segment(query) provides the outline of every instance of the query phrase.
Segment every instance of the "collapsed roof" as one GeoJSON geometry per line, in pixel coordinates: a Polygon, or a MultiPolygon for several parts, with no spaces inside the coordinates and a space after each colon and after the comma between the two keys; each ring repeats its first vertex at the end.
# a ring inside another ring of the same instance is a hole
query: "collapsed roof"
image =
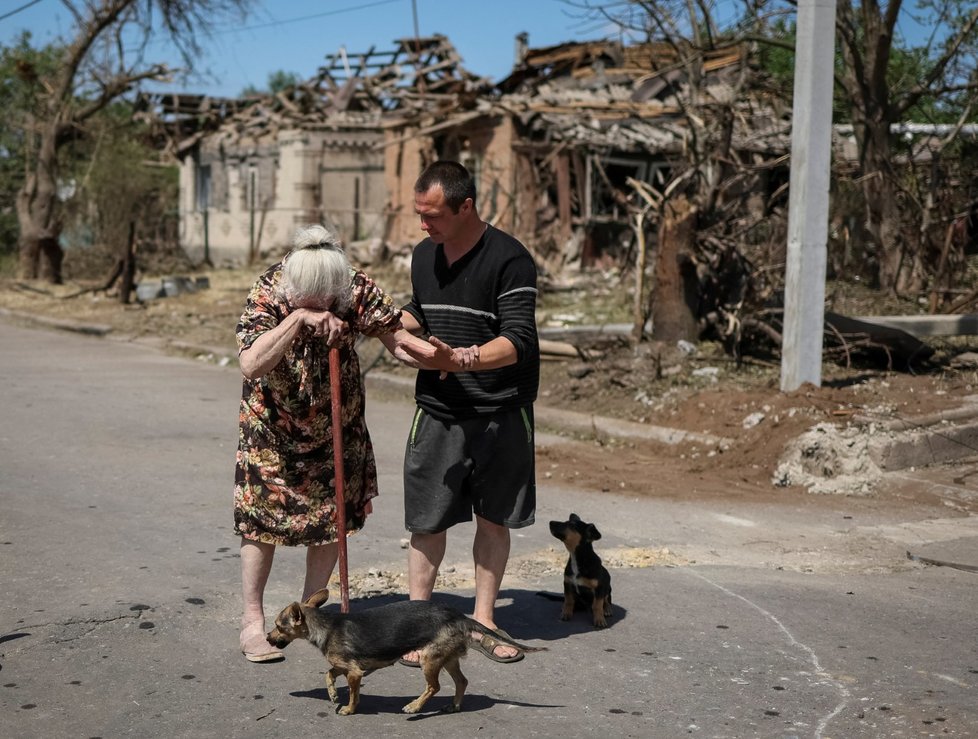
{"type": "Polygon", "coordinates": [[[766,110],[759,121],[758,112],[750,110],[748,101],[735,100],[735,80],[746,60],[746,49],[741,44],[698,53],[663,41],[626,46],[615,41],[591,41],[527,50],[521,62],[497,87],[501,94],[496,105],[523,121],[528,128],[545,136],[548,140],[596,148],[663,153],[680,151],[689,135],[689,119],[684,109],[683,94],[691,72],[704,78],[702,107],[735,105],[740,108],[744,126],[735,126],[735,147],[745,150],[774,148],[784,150],[788,140],[789,127],[766,110]]]}
{"type": "MultiPolygon", "coordinates": [[[[615,41],[573,42],[525,51],[510,75],[496,85],[466,70],[456,50],[445,36],[437,34],[428,37],[396,39],[392,49],[351,53],[342,48],[328,56],[315,77],[281,92],[230,99],[188,94],[143,93],[138,104],[145,117],[165,124],[174,154],[181,154],[206,135],[220,130],[223,139],[274,137],[283,127],[321,130],[412,126],[424,133],[461,124],[484,113],[515,116],[530,135],[564,145],[666,153],[680,150],[689,134],[689,122],[682,109],[681,91],[688,75],[690,51],[661,41],[627,46],[615,41]]],[[[733,80],[746,60],[744,46],[732,46],[698,54],[698,73],[706,79],[704,105],[729,106],[735,89],[733,80]]],[[[787,151],[790,124],[767,111],[751,111],[749,101],[736,101],[745,125],[735,126],[736,146],[742,150],[787,151]]]]}
{"type": "Polygon", "coordinates": [[[437,114],[449,111],[487,91],[491,86],[488,80],[465,70],[455,49],[445,36],[397,39],[392,50],[379,51],[374,46],[362,53],[349,53],[343,48],[328,56],[315,77],[282,91],[233,99],[170,93],[142,93],[136,107],[144,118],[166,127],[172,152],[178,156],[193,147],[205,136],[216,133],[226,140],[273,138],[282,129],[334,129],[379,128],[385,120],[427,112],[437,114]]]}

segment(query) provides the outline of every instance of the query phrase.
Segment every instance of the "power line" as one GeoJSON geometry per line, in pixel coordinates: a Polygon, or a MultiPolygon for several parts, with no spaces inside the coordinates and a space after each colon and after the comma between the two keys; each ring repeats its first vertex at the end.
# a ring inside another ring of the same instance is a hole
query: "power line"
{"type": "MultiPolygon", "coordinates": [[[[378,2],[366,3],[360,5],[294,18],[273,21],[266,23],[247,26],[232,29],[228,29],[219,33],[235,32],[249,30],[253,30],[277,26],[335,15],[343,13],[357,11],[397,2],[401,2],[401,0],[379,0],[378,2]]],[[[34,0],[35,3],[40,0],[34,0]]]]}
{"type": "Polygon", "coordinates": [[[20,12],[29,8],[34,5],[38,4],[42,0],[31,0],[31,1],[22,6],[11,11],[1,16],[0,15],[0,20],[4,20],[20,12]]]}

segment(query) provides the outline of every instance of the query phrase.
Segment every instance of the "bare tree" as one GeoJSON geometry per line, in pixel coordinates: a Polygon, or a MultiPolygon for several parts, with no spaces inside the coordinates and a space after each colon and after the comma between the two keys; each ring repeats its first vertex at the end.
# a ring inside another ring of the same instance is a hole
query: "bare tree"
{"type": "Polygon", "coordinates": [[[25,112],[24,137],[25,181],[15,200],[20,233],[20,274],[27,279],[42,277],[56,283],[62,282],[61,265],[64,256],[58,240],[62,226],[58,206],[59,154],[72,139],[84,134],[86,123],[109,104],[147,81],[167,81],[173,72],[166,64],[145,60],[149,40],[162,35],[168,38],[189,69],[200,52],[199,40],[209,27],[230,14],[242,16],[252,0],[61,0],[74,20],[75,36],[65,42],[60,65],[54,73],[34,75],[35,106],[25,112]]]}
{"type": "Polygon", "coordinates": [[[899,35],[898,22],[901,18],[902,0],[892,0],[882,5],[876,0],[864,0],[856,5],[850,0],[839,0],[837,12],[837,33],[843,62],[838,76],[853,122],[859,157],[859,175],[865,202],[865,223],[869,238],[879,259],[879,279],[881,287],[893,292],[917,291],[924,286],[926,268],[922,263],[922,244],[913,231],[903,228],[902,208],[917,206],[903,189],[894,162],[892,125],[904,121],[925,98],[933,100],[964,95],[973,99],[978,87],[974,72],[978,37],[978,8],[952,0],[936,0],[919,4],[917,12],[925,15],[913,21],[930,30],[931,35],[920,49],[926,56],[919,68],[921,77],[901,84],[893,79],[891,61],[899,35]]]}
{"type": "MultiPolygon", "coordinates": [[[[965,124],[974,121],[978,102],[978,11],[968,0],[920,0],[911,11],[899,0],[839,0],[837,19],[837,112],[851,121],[859,160],[836,181],[860,194],[833,207],[860,213],[851,224],[867,249],[866,268],[885,290],[895,293],[917,292],[931,283],[933,306],[948,289],[965,244],[971,238],[978,208],[968,186],[967,165],[959,164],[952,143],[965,124]],[[939,144],[918,162],[919,144],[910,145],[895,134],[896,123],[944,123],[939,144]]],[[[791,3],[731,0],[705,3],[682,0],[564,0],[588,18],[613,27],[625,38],[670,44],[675,50],[674,68],[654,71],[675,82],[676,97],[688,134],[672,175],[687,178],[682,188],[668,182],[674,196],[687,198],[692,227],[677,219],[686,206],[669,210],[666,203],[656,210],[663,227],[682,222],[683,228],[660,228],[660,239],[686,239],[686,244],[659,244],[654,259],[680,260],[680,269],[696,268],[697,282],[671,279],[668,290],[657,289],[659,276],[677,273],[675,265],[656,265],[650,313],[659,314],[654,301],[684,301],[697,318],[700,332],[713,328],[735,348],[743,328],[758,332],[761,302],[778,286],[777,270],[755,269],[747,257],[764,257],[773,265],[784,248],[774,243],[781,231],[781,219],[770,218],[757,230],[735,201],[748,195],[751,173],[773,164],[768,157],[747,154],[737,126],[752,127],[764,118],[745,115],[745,106],[760,110],[777,96],[783,70],[742,64],[740,76],[727,80],[736,102],[718,100],[712,95],[705,62],[715,50],[739,46],[755,63],[758,50],[791,52],[790,27],[791,3]],[[767,254],[747,244],[766,227],[770,236],[767,254]],[[755,93],[764,78],[773,83],[766,98],[755,93]]],[[[678,304],[669,306],[664,315],[681,316],[678,304]]],[[[790,69],[790,55],[776,61],[790,69]]]]}
{"type": "Polygon", "coordinates": [[[613,25],[621,35],[672,51],[652,56],[653,72],[670,90],[669,104],[678,107],[685,131],[681,149],[673,154],[669,177],[652,208],[636,199],[636,212],[653,211],[659,217],[658,242],[654,257],[652,286],[647,314],[653,315],[653,337],[664,340],[693,339],[712,331],[735,342],[740,338],[740,318],[751,290],[750,266],[738,246],[763,214],[746,206],[766,166],[764,138],[766,134],[784,135],[784,126],[770,125],[778,117],[756,92],[757,77],[750,63],[752,47],[747,38],[758,35],[762,22],[757,3],[726,2],[722,22],[718,4],[669,0],[565,0],[586,18],[613,25]],[[763,134],[754,127],[759,119],[767,122],[763,134]]]}

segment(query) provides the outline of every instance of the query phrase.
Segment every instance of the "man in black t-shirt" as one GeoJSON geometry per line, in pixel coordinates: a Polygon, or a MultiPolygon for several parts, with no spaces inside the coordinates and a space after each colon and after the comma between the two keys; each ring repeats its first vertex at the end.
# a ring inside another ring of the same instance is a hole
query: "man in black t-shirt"
{"type": "MultiPolygon", "coordinates": [[[[412,300],[403,308],[402,323],[407,330],[426,336],[436,351],[435,360],[419,357],[427,369],[419,369],[415,393],[417,408],[409,435],[404,463],[405,523],[411,534],[408,561],[410,599],[429,599],[445,552],[448,528],[476,517],[473,551],[476,582],[474,619],[495,631],[494,608],[509,556],[510,530],[534,523],[535,493],[533,404],[539,385],[539,348],[535,321],[536,269],[531,255],[518,240],[486,223],[477,215],[474,179],[460,163],[440,160],[427,168],[415,183],[415,208],[427,237],[415,247],[412,263],[412,300]]],[[[474,645],[496,661],[510,662],[522,659],[523,653],[486,635],[474,645]]],[[[417,655],[412,652],[404,661],[414,664],[417,655]]]]}

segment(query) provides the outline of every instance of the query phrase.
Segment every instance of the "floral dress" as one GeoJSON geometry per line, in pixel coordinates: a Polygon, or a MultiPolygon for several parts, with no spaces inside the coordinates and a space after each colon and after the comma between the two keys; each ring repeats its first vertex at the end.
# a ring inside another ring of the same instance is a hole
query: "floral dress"
{"type": "MultiPolygon", "coordinates": [[[[234,531],[244,538],[277,545],[309,546],[336,542],[334,458],[328,348],[323,338],[300,334],[278,364],[262,378],[243,381],[234,495],[234,531]]],[[[400,312],[386,293],[361,271],[351,269],[352,307],[344,317],[351,330],[345,333],[340,342],[344,481],[344,495],[348,534],[358,531],[364,525],[366,503],[378,494],[376,464],[364,414],[365,406],[364,389],[355,344],[358,334],[377,336],[395,331],[400,326],[400,312]]],[[[246,350],[265,332],[279,324],[293,309],[279,292],[282,275],[280,263],[269,268],[254,284],[236,330],[239,352],[246,350]]]]}

